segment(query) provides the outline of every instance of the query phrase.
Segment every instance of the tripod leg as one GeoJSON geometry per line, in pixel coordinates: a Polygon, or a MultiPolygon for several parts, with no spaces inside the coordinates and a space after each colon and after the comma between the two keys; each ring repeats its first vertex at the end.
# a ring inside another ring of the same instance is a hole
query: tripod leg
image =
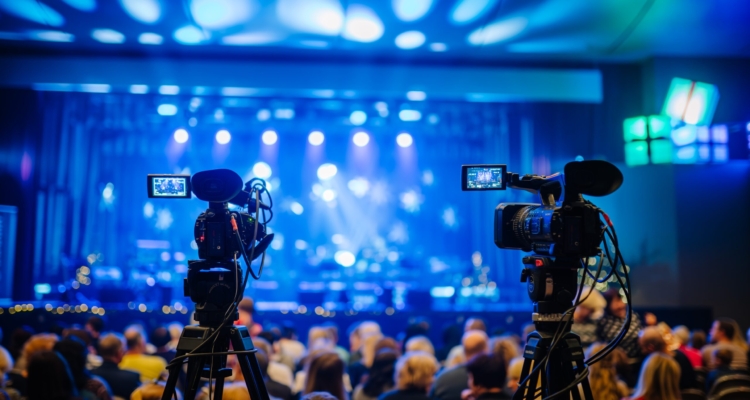
{"type": "Polygon", "coordinates": [[[203,369],[204,365],[204,361],[203,357],[196,357],[193,359],[189,359],[188,363],[187,380],[187,385],[185,393],[185,399],[195,399],[199,386],[201,382],[201,373],[203,369]]]}
{"type": "MultiPolygon", "coordinates": [[[[174,396],[176,384],[181,371],[182,363],[180,363],[170,368],[169,367],[168,377],[162,397],[162,400],[169,400],[174,396]]],[[[178,351],[175,357],[179,357],[185,354],[185,351],[178,351]]]]}
{"type": "MultiPolygon", "coordinates": [[[[224,377],[219,375],[216,379],[216,383],[214,389],[214,398],[208,400],[221,400],[223,396],[224,384],[224,377]]],[[[209,384],[210,386],[210,381],[209,384]]]]}
{"type": "MultiPolygon", "coordinates": [[[[252,400],[269,400],[269,397],[258,362],[254,353],[238,355],[238,361],[243,374],[248,391],[252,400]]],[[[235,351],[249,350],[253,350],[254,348],[246,327],[233,327],[230,331],[230,335],[232,346],[235,351]]]]}

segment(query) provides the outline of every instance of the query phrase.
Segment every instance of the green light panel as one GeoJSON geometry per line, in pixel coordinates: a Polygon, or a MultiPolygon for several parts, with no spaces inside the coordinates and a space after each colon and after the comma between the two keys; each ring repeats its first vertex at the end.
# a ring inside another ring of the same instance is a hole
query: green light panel
{"type": "Polygon", "coordinates": [[[719,97],[718,88],[714,85],[701,82],[694,82],[687,79],[679,78],[673,78],[663,106],[662,114],[692,125],[706,125],[710,124],[714,114],[719,97]]]}
{"type": "Polygon", "coordinates": [[[628,166],[647,165],[649,162],[648,143],[644,141],[636,141],[636,142],[625,143],[625,161],[628,166]]]}
{"type": "Polygon", "coordinates": [[[669,117],[660,115],[652,115],[648,117],[648,134],[651,139],[668,138],[671,136],[671,122],[669,117]]]}
{"type": "Polygon", "coordinates": [[[664,164],[671,163],[672,161],[673,148],[670,140],[655,140],[650,142],[651,163],[656,164],[664,164]]]}
{"type": "Polygon", "coordinates": [[[625,119],[623,123],[623,133],[625,142],[630,142],[636,140],[647,140],[647,135],[646,116],[640,116],[625,119]]]}

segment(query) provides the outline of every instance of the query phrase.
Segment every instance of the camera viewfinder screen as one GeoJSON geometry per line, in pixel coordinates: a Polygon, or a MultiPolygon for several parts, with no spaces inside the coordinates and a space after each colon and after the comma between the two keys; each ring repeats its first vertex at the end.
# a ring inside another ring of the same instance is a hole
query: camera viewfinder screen
{"type": "Polygon", "coordinates": [[[505,170],[504,166],[500,167],[488,166],[477,166],[466,168],[466,190],[500,190],[505,189],[504,180],[503,182],[505,170]]]}
{"type": "Polygon", "coordinates": [[[189,190],[187,180],[185,177],[154,177],[152,181],[152,192],[154,197],[189,197],[189,190]]]}

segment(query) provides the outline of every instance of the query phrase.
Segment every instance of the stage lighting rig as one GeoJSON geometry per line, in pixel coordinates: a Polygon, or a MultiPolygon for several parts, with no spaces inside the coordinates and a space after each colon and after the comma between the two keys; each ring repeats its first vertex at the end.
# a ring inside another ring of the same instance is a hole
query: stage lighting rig
{"type": "Polygon", "coordinates": [[[520,281],[527,283],[527,292],[533,303],[532,317],[536,330],[529,335],[525,349],[521,380],[513,399],[536,399],[540,390],[544,399],[561,398],[581,399],[577,385],[581,384],[584,399],[593,399],[588,382],[588,365],[595,363],[615,348],[627,332],[632,316],[629,279],[623,258],[620,252],[614,227],[606,213],[582,196],[606,196],[616,191],[623,182],[622,173],[613,165],[604,161],[581,161],[566,164],[563,174],[558,173],[547,176],[517,174],[506,171],[506,165],[462,165],[462,191],[521,189],[539,196],[540,204],[519,203],[499,204],[495,210],[494,227],[494,241],[498,248],[522,250],[533,254],[522,258],[524,267],[520,281]],[[577,270],[584,268],[583,277],[590,276],[597,282],[603,282],[613,275],[623,287],[629,305],[626,320],[617,338],[598,353],[585,360],[579,337],[570,331],[573,311],[588,295],[581,299],[583,284],[579,284],[577,270]],[[605,255],[613,270],[604,279],[599,280],[605,255]],[[589,270],[589,259],[600,259],[594,276],[589,270]],[[607,237],[615,249],[614,260],[607,244],[607,237]],[[604,241],[604,251],[598,246],[604,241]],[[618,273],[618,263],[624,267],[618,273]],[[537,388],[539,378],[543,384],[537,388]]]}

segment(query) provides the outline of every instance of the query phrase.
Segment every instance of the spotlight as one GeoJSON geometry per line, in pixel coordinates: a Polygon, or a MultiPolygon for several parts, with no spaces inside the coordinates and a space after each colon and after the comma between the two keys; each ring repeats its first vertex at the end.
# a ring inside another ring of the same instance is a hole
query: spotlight
{"type": "Polygon", "coordinates": [[[264,144],[268,145],[272,145],[276,143],[278,138],[277,133],[273,130],[266,130],[262,135],[262,140],[264,144]]]}
{"type": "Polygon", "coordinates": [[[408,91],[406,95],[407,99],[411,101],[424,101],[426,98],[426,93],[422,91],[408,91]]]}
{"type": "Polygon", "coordinates": [[[408,122],[419,121],[421,118],[421,112],[417,110],[404,109],[406,110],[401,110],[399,113],[399,118],[403,121],[408,122]]]}
{"type": "Polygon", "coordinates": [[[324,134],[320,131],[314,131],[309,134],[308,138],[308,142],[313,146],[317,146],[321,145],[324,141],[324,134]]]}
{"type": "Polygon", "coordinates": [[[336,197],[336,193],[334,190],[330,189],[326,189],[322,194],[322,196],[321,196],[324,201],[329,202],[333,201],[336,197]]]}
{"type": "Polygon", "coordinates": [[[327,163],[320,166],[317,171],[317,175],[319,179],[324,181],[333,178],[337,173],[337,167],[333,164],[327,163]]]}
{"type": "Polygon", "coordinates": [[[359,147],[363,147],[367,145],[369,143],[370,139],[369,135],[367,133],[363,132],[359,132],[354,135],[352,140],[355,145],[359,147]]]}
{"type": "Polygon", "coordinates": [[[224,145],[230,142],[231,138],[230,134],[227,130],[223,129],[217,132],[215,138],[217,143],[224,145]]]}
{"type": "Polygon", "coordinates": [[[158,106],[157,111],[159,115],[166,116],[172,116],[176,114],[177,112],[177,106],[176,106],[172,104],[162,104],[158,106]]]}
{"type": "Polygon", "coordinates": [[[353,125],[357,126],[360,126],[364,124],[367,120],[367,115],[364,111],[356,110],[357,111],[353,111],[350,115],[350,121],[353,125]]]}
{"type": "Polygon", "coordinates": [[[267,163],[263,162],[257,162],[253,167],[252,171],[255,176],[264,180],[269,178],[272,174],[272,169],[267,163]]]}
{"type": "Polygon", "coordinates": [[[174,140],[178,143],[185,143],[189,139],[189,135],[187,131],[184,129],[180,128],[175,131],[173,135],[174,140]]]}
{"type": "Polygon", "coordinates": [[[408,133],[402,133],[397,136],[396,141],[399,146],[405,148],[410,146],[413,144],[413,140],[412,136],[408,133]]]}
{"type": "Polygon", "coordinates": [[[290,210],[296,215],[300,215],[304,212],[304,208],[303,207],[300,203],[296,202],[293,202],[290,207],[290,210]]]}
{"type": "Polygon", "coordinates": [[[356,259],[353,253],[343,250],[335,253],[334,260],[340,265],[344,267],[350,267],[355,264],[356,259]]]}

